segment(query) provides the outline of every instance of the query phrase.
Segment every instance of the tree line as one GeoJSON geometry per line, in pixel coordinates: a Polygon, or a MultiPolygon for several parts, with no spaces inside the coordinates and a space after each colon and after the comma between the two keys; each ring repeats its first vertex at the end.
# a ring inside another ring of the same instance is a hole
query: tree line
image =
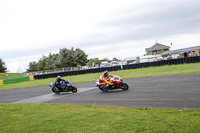
{"type": "MultiPolygon", "coordinates": [[[[102,59],[96,58],[87,59],[88,55],[82,50],[79,48],[74,49],[73,46],[71,49],[67,49],[67,48],[60,49],[59,53],[53,54],[49,53],[48,57],[43,55],[39,60],[40,61],[33,61],[29,63],[29,67],[27,70],[27,72],[31,72],[47,70],[57,69],[71,67],[75,67],[79,66],[79,67],[87,65],[87,66],[92,67],[96,66],[100,66],[101,62],[104,61],[109,61],[107,62],[114,61],[118,61],[118,59],[116,58],[112,58],[114,59],[110,60],[106,58],[102,59]]],[[[5,73],[7,69],[5,66],[5,64],[1,58],[0,59],[0,73],[5,73]]]]}
{"type": "Polygon", "coordinates": [[[51,54],[51,53],[47,56],[43,56],[38,62],[34,61],[29,63],[29,69],[26,71],[30,72],[37,71],[47,70],[63,68],[69,67],[82,66],[86,65],[86,64],[88,61],[87,57],[89,56],[87,55],[86,55],[84,51],[79,48],[74,49],[74,48],[69,49],[65,48],[61,49],[60,49],[59,53],[55,54],[51,54]]]}

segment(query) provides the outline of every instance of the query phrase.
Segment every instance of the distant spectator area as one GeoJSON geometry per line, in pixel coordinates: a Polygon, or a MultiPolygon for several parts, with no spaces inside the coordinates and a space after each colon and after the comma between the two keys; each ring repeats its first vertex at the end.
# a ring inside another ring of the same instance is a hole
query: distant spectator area
{"type": "Polygon", "coordinates": [[[163,56],[163,58],[167,58],[170,57],[175,59],[178,58],[183,58],[196,56],[200,56],[200,46],[194,46],[196,47],[191,47],[180,49],[178,49],[170,51],[166,51],[160,54],[163,56]]]}
{"type": "Polygon", "coordinates": [[[146,55],[153,55],[160,54],[166,51],[169,51],[170,49],[170,47],[162,44],[157,43],[152,46],[153,47],[147,48],[145,49],[146,53],[146,55]]]}

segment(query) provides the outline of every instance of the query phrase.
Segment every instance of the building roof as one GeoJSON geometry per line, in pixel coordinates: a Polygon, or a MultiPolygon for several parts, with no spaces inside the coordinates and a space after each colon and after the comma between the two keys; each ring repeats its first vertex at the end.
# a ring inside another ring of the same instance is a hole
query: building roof
{"type": "Polygon", "coordinates": [[[194,46],[196,47],[191,47],[180,49],[170,51],[166,51],[160,54],[163,56],[176,53],[186,52],[191,51],[200,50],[200,46],[194,46]]]}
{"type": "Polygon", "coordinates": [[[137,60],[138,57],[128,57],[124,59],[125,61],[136,60],[137,60]]]}
{"type": "Polygon", "coordinates": [[[157,43],[152,46],[152,47],[144,49],[147,51],[148,50],[154,50],[167,49],[171,47],[161,44],[157,43]]]}

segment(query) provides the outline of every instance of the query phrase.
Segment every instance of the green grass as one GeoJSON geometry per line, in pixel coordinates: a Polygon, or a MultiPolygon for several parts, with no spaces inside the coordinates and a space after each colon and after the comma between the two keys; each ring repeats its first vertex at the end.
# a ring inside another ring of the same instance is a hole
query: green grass
{"type": "MultiPolygon", "coordinates": [[[[192,63],[194,64],[189,64],[173,65],[169,65],[158,67],[153,67],[137,69],[124,70],[109,72],[112,73],[112,74],[121,76],[123,79],[132,78],[150,77],[157,76],[177,75],[192,74],[200,74],[200,63],[192,63]]],[[[2,85],[0,85],[0,90],[10,89],[21,88],[33,87],[44,86],[49,86],[47,85],[51,82],[54,82],[56,78],[47,78],[49,79],[45,79],[39,80],[29,81],[17,83],[2,85]]],[[[72,83],[83,82],[88,82],[92,81],[95,82],[99,77],[102,72],[100,73],[85,74],[79,75],[62,77],[65,79],[72,81],[72,83]]]]}
{"type": "MultiPolygon", "coordinates": [[[[185,110],[181,111],[168,109],[155,109],[114,107],[95,106],[89,105],[75,105],[53,104],[36,104],[11,103],[7,104],[0,104],[0,133],[13,133],[11,132],[21,133],[50,132],[55,133],[66,132],[73,133],[71,132],[83,133],[87,132],[112,133],[121,133],[128,132],[132,133],[136,132],[153,133],[163,133],[167,132],[172,133],[196,133],[200,131],[200,110],[185,110]]],[[[138,69],[115,71],[109,73],[121,76],[123,78],[136,78],[158,76],[192,74],[200,74],[200,63],[196,63],[194,64],[188,64],[168,66],[156,67],[138,69]]],[[[19,88],[23,88],[37,86],[47,86],[49,82],[54,82],[55,78],[48,78],[50,79],[37,80],[18,83],[9,84],[0,86],[0,90],[7,89],[19,88]]],[[[96,73],[92,74],[88,74],[64,77],[62,78],[70,80],[75,83],[78,82],[83,82],[94,81],[99,78],[100,73],[96,73]]]]}
{"type": "Polygon", "coordinates": [[[0,80],[6,79],[15,78],[24,77],[28,75],[25,73],[0,73],[0,80]],[[6,76],[7,75],[9,76],[6,76]]]}
{"type": "Polygon", "coordinates": [[[200,110],[183,110],[183,111],[163,109],[152,109],[134,108],[112,107],[81,105],[75,105],[53,104],[0,104],[0,129],[1,133],[6,133],[17,132],[21,133],[50,132],[54,133],[67,132],[71,133],[74,132],[82,133],[89,132],[113,133],[136,132],[159,133],[169,132],[180,133],[196,133],[200,131],[200,110]]]}

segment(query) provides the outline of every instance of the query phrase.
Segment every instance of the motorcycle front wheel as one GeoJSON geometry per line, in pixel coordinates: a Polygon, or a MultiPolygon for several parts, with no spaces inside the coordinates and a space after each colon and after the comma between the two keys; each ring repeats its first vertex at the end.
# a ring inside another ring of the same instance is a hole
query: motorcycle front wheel
{"type": "Polygon", "coordinates": [[[74,86],[72,86],[71,89],[72,92],[75,93],[77,92],[77,88],[74,86]]]}
{"type": "Polygon", "coordinates": [[[121,85],[121,89],[124,90],[128,90],[129,88],[128,84],[124,83],[121,85]]]}

